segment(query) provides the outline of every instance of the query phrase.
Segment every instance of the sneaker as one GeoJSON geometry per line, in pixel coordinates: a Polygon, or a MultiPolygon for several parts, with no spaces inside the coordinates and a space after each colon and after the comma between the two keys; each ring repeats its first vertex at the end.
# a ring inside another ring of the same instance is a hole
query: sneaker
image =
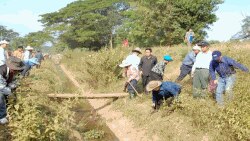
{"type": "Polygon", "coordinates": [[[0,120],[0,124],[4,124],[8,123],[8,121],[6,117],[1,119],[0,120]]]}

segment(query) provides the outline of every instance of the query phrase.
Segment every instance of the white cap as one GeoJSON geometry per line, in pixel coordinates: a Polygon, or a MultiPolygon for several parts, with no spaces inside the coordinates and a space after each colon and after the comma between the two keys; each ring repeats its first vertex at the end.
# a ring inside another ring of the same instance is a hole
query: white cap
{"type": "Polygon", "coordinates": [[[2,40],[1,42],[0,40],[0,44],[9,44],[9,42],[5,40],[2,40]]]}
{"type": "Polygon", "coordinates": [[[202,51],[201,50],[201,48],[197,45],[196,45],[191,49],[196,50],[202,51]]]}

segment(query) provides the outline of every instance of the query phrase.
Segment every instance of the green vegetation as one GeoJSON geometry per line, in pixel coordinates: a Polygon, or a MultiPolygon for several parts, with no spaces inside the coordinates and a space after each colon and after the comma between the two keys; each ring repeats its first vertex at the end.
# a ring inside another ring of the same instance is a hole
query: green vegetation
{"type": "Polygon", "coordinates": [[[184,36],[188,28],[193,28],[196,35],[196,40],[203,39],[206,35],[205,29],[208,29],[210,25],[216,21],[215,11],[219,8],[217,6],[224,2],[221,0],[188,0],[190,1],[182,0],[149,0],[145,1],[131,0],[107,0],[103,1],[97,0],[88,0],[80,1],[80,0],[71,3],[58,11],[41,15],[42,17],[41,21],[45,27],[44,31],[55,38],[54,46],[60,51],[66,48],[86,48],[92,50],[97,50],[105,46],[113,47],[121,44],[121,42],[124,38],[128,38],[131,44],[139,46],[161,46],[178,44],[183,42],[184,36]]]}
{"type": "MultiPolygon", "coordinates": [[[[232,102],[227,104],[224,108],[219,108],[216,104],[212,94],[209,94],[207,98],[203,100],[196,100],[192,98],[192,83],[188,76],[182,83],[183,89],[180,98],[180,102],[174,102],[170,107],[166,102],[158,113],[151,113],[151,96],[149,95],[133,100],[120,99],[114,103],[114,108],[123,112],[125,116],[126,116],[136,123],[137,127],[145,129],[149,137],[151,137],[156,134],[162,140],[200,140],[208,138],[210,140],[225,140],[229,141],[242,140],[248,140],[250,132],[249,105],[250,99],[249,95],[250,91],[248,90],[250,75],[239,71],[237,73],[237,83],[234,88],[235,98],[232,102]]],[[[89,88],[101,92],[109,91],[110,92],[121,92],[123,87],[124,79],[118,76],[121,74],[114,71],[119,63],[118,60],[122,60],[129,52],[133,48],[116,48],[112,50],[104,49],[98,52],[89,52],[76,50],[74,51],[64,51],[65,57],[62,62],[73,72],[80,83],[85,86],[85,89],[89,88]],[[113,61],[111,62],[118,62],[117,64],[113,63],[107,63],[112,60],[108,60],[106,56],[112,57],[113,61]],[[106,79],[111,76],[112,71],[116,77],[112,80],[106,79]],[[90,61],[91,63],[91,67],[88,66],[90,61]],[[88,81],[92,79],[93,82],[88,81]]],[[[165,79],[175,80],[179,73],[179,68],[182,60],[187,51],[186,47],[179,46],[175,46],[171,48],[155,47],[154,46],[153,51],[160,61],[164,54],[169,54],[174,57],[174,61],[166,66],[165,79]]],[[[220,49],[224,55],[230,56],[249,67],[249,51],[250,47],[249,43],[228,43],[224,44],[212,44],[211,50],[220,49]]]]}

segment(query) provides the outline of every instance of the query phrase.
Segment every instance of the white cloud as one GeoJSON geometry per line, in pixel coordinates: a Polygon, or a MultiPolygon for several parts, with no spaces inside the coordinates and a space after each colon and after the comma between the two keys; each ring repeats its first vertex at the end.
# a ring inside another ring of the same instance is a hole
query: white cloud
{"type": "Polygon", "coordinates": [[[0,14],[1,23],[7,24],[8,27],[8,24],[19,26],[21,26],[27,28],[26,30],[31,31],[37,31],[42,29],[43,28],[41,23],[38,22],[39,18],[39,15],[32,12],[33,11],[27,10],[21,10],[16,13],[8,14],[0,14]]]}

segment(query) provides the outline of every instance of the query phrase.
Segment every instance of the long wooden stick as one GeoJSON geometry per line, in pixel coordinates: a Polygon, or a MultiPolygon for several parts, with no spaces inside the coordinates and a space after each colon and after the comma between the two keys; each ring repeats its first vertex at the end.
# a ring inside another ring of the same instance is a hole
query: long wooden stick
{"type": "Polygon", "coordinates": [[[137,95],[141,97],[141,96],[138,92],[130,82],[128,82],[133,89],[135,91],[137,95]]]}

